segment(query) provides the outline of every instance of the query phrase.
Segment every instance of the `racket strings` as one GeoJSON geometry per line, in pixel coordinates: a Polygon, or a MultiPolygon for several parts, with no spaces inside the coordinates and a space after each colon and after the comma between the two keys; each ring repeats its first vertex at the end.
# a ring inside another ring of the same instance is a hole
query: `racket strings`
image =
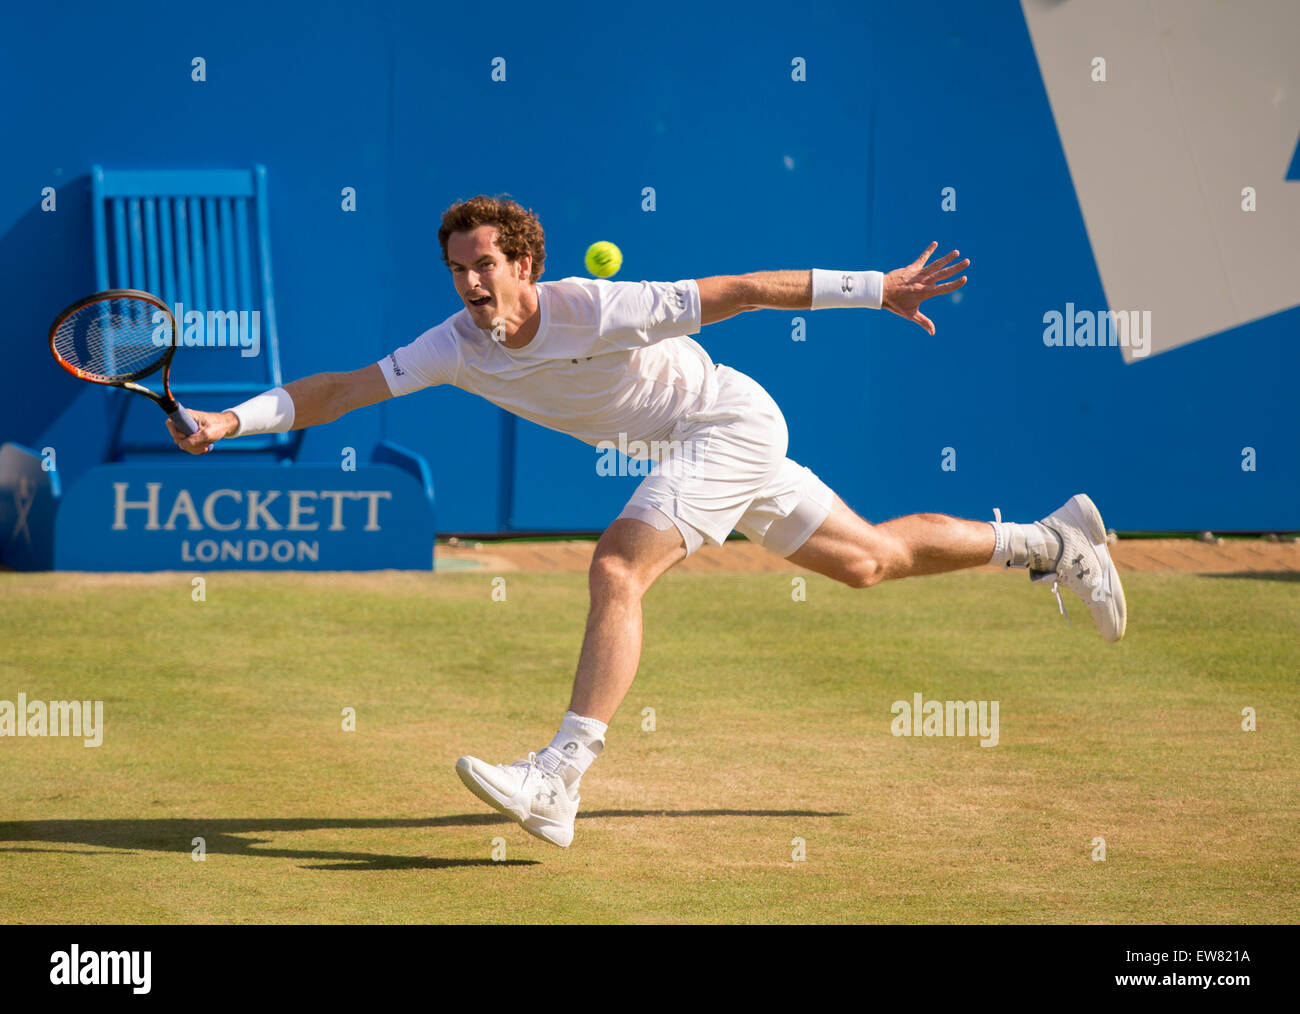
{"type": "Polygon", "coordinates": [[[121,382],[140,378],[156,370],[167,358],[172,340],[172,328],[169,315],[147,301],[129,298],[112,298],[91,303],[74,312],[61,322],[54,333],[52,345],[57,355],[88,378],[106,382],[121,382]]]}

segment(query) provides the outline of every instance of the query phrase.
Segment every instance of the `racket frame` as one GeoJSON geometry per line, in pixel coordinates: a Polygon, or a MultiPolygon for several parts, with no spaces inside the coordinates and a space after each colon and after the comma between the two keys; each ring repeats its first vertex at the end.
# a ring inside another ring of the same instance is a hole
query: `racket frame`
{"type": "Polygon", "coordinates": [[[175,319],[170,309],[160,298],[144,290],[128,289],[107,289],[80,299],[60,312],[51,325],[48,334],[48,342],[52,355],[62,368],[80,379],[103,386],[112,386],[144,395],[154,401],[181,428],[192,433],[197,431],[197,425],[190,414],[181,407],[170,392],[170,369],[179,338],[175,319]],[[132,299],[144,302],[165,314],[170,330],[171,339],[162,357],[148,368],[128,375],[123,379],[111,380],[82,370],[62,357],[55,346],[55,338],[59,330],[68,319],[85,307],[113,299],[132,299]],[[136,382],[154,374],[162,370],[162,395],[136,382]]]}

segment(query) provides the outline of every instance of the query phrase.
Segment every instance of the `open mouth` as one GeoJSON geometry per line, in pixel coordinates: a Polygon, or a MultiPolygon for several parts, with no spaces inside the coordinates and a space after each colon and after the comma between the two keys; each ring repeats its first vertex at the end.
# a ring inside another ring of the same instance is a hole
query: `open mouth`
{"type": "Polygon", "coordinates": [[[473,299],[469,300],[470,305],[477,307],[481,307],[486,305],[491,301],[491,297],[489,294],[488,296],[484,296],[477,299],[473,299]]]}

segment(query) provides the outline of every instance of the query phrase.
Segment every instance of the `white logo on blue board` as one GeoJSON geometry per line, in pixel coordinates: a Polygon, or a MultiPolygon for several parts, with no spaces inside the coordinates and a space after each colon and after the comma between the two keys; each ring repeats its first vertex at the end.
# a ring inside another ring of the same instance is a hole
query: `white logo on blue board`
{"type": "Polygon", "coordinates": [[[32,538],[28,524],[28,517],[35,498],[35,488],[28,477],[22,476],[19,480],[18,488],[14,493],[15,504],[17,511],[17,520],[10,540],[16,540],[21,532],[30,546],[32,542],[32,538]]]}

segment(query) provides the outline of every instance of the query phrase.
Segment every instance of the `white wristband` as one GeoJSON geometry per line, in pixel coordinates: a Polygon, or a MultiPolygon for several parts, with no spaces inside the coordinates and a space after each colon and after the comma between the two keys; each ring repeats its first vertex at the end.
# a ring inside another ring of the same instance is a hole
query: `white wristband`
{"type": "Polygon", "coordinates": [[[295,409],[292,399],[284,388],[278,387],[254,397],[239,405],[226,410],[234,413],[240,422],[235,436],[269,433],[287,432],[292,428],[295,417],[295,409]]]}
{"type": "Polygon", "coordinates": [[[884,273],[879,271],[836,271],[812,268],[812,310],[842,307],[862,307],[880,309],[883,301],[884,273]]]}

